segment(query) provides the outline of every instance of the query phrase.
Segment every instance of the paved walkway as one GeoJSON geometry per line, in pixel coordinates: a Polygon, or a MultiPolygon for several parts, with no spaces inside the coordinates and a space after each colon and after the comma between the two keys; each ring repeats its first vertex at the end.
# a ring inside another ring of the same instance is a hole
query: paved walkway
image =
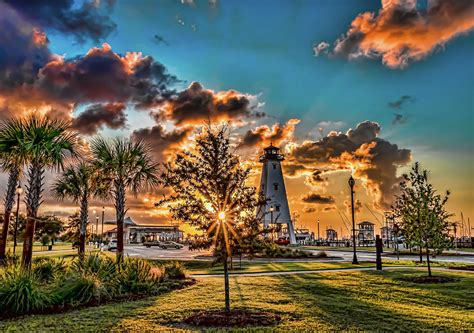
{"type": "MultiPolygon", "coordinates": [[[[374,267],[361,267],[357,268],[352,268],[330,269],[308,270],[282,271],[253,272],[243,273],[229,273],[229,276],[234,277],[241,276],[245,277],[254,276],[264,276],[287,275],[305,274],[322,273],[330,272],[365,271],[373,271],[377,269],[374,267]]],[[[432,267],[432,271],[437,271],[458,272],[474,274],[474,271],[465,270],[457,269],[452,269],[440,267],[432,267]]],[[[428,269],[425,267],[400,266],[388,266],[383,268],[383,270],[403,269],[426,270],[428,269]]],[[[197,278],[203,278],[222,277],[223,273],[218,274],[193,274],[190,276],[197,278]]]]}

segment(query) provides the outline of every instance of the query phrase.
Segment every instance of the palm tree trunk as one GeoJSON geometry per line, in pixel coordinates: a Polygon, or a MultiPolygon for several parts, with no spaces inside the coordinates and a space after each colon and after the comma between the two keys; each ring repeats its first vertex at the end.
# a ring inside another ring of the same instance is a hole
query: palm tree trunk
{"type": "Polygon", "coordinates": [[[85,252],[86,234],[87,223],[88,217],[88,194],[89,193],[85,192],[81,200],[80,217],[80,226],[79,231],[80,235],[79,244],[79,250],[78,252],[80,257],[83,257],[85,252]]]}
{"type": "Polygon", "coordinates": [[[5,259],[8,233],[10,218],[14,203],[15,199],[15,191],[18,184],[20,171],[19,167],[13,167],[10,171],[9,176],[7,190],[4,203],[5,209],[4,217],[3,222],[3,227],[0,240],[0,260],[5,259]]]}
{"type": "Polygon", "coordinates": [[[29,269],[31,265],[34,235],[36,222],[37,214],[41,201],[42,189],[43,191],[44,169],[40,163],[33,163],[30,167],[28,173],[28,181],[26,198],[27,220],[23,239],[24,238],[22,258],[22,269],[29,269]]]}
{"type": "Polygon", "coordinates": [[[120,263],[123,257],[124,247],[124,228],[125,206],[125,187],[123,183],[119,182],[116,184],[115,203],[116,214],[117,234],[117,261],[120,263]]]}

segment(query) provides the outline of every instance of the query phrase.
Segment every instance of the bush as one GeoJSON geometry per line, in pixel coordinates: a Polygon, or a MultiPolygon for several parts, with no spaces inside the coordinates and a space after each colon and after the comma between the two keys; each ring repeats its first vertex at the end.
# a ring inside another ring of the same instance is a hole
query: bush
{"type": "Polygon", "coordinates": [[[290,248],[282,247],[272,242],[266,242],[264,247],[262,251],[262,255],[266,257],[277,258],[301,258],[310,257],[313,255],[308,252],[296,249],[294,250],[290,248]]]}
{"type": "Polygon", "coordinates": [[[4,271],[0,279],[0,313],[24,314],[43,310],[52,303],[52,298],[40,284],[38,277],[30,271],[23,271],[17,267],[13,267],[4,271]]]}
{"type": "Polygon", "coordinates": [[[119,294],[134,293],[143,293],[151,291],[154,288],[162,281],[163,275],[163,271],[154,267],[147,261],[139,259],[125,259],[120,266],[120,269],[115,279],[115,285],[116,289],[119,294]]]}
{"type": "Polygon", "coordinates": [[[51,258],[47,257],[40,257],[33,260],[32,271],[34,275],[38,278],[40,282],[47,283],[53,281],[57,277],[64,273],[66,270],[66,265],[63,260],[55,260],[51,258]]]}
{"type": "Polygon", "coordinates": [[[184,267],[181,263],[176,261],[171,261],[173,262],[167,263],[164,266],[164,275],[166,279],[181,280],[186,278],[186,272],[184,267]]]}
{"type": "Polygon", "coordinates": [[[0,265],[5,266],[3,267],[15,266],[19,264],[20,262],[20,256],[16,254],[13,254],[9,252],[7,252],[5,256],[5,258],[0,261],[0,265]]]}
{"type": "Polygon", "coordinates": [[[86,275],[97,275],[97,277],[104,281],[109,281],[113,279],[117,270],[117,265],[114,260],[108,257],[102,255],[96,254],[86,255],[83,259],[79,257],[74,260],[71,265],[71,270],[86,275]]]}
{"type": "Polygon", "coordinates": [[[65,304],[73,307],[88,304],[99,304],[102,302],[111,298],[111,294],[107,285],[107,284],[102,281],[97,274],[75,273],[71,272],[59,283],[56,300],[58,304],[65,304]]]}

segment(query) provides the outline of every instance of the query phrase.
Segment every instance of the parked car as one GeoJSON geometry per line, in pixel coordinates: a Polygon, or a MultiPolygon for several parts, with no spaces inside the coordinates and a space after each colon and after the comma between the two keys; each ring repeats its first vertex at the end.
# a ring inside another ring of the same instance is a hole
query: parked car
{"type": "Polygon", "coordinates": [[[107,250],[113,252],[117,251],[117,242],[116,240],[112,240],[112,242],[111,240],[107,246],[107,250]]]}
{"type": "Polygon", "coordinates": [[[287,245],[291,242],[288,240],[283,238],[280,238],[274,242],[277,244],[280,245],[287,245]]]}
{"type": "Polygon", "coordinates": [[[183,245],[173,241],[163,241],[165,242],[161,242],[160,247],[164,249],[172,248],[179,249],[183,248],[183,245]]]}
{"type": "Polygon", "coordinates": [[[183,248],[183,245],[179,243],[172,241],[147,241],[149,242],[144,242],[143,245],[149,248],[153,246],[157,246],[163,249],[167,249],[172,248],[179,249],[183,248]]]}

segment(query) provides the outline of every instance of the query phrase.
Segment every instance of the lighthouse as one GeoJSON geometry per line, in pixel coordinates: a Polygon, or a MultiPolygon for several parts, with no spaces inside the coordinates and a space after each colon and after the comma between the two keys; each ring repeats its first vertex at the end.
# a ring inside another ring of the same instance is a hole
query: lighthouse
{"type": "Polygon", "coordinates": [[[262,170],[260,184],[260,192],[266,200],[266,204],[259,209],[258,215],[265,227],[269,227],[273,224],[286,224],[290,242],[290,244],[295,245],[296,241],[295,233],[290,213],[281,164],[285,157],[279,152],[279,148],[271,144],[264,149],[264,154],[260,156],[259,160],[262,164],[262,170]]]}

